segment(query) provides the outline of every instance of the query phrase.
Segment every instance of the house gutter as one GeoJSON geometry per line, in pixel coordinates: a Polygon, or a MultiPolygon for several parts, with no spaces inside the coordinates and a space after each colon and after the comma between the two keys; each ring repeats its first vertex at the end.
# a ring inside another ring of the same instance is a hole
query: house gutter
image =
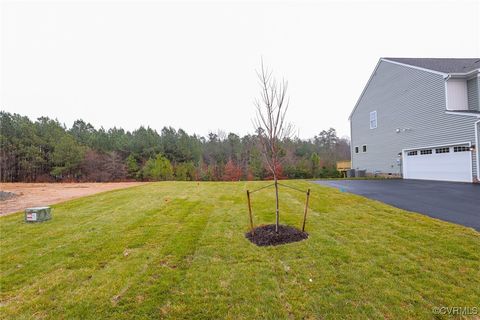
{"type": "MultiPolygon", "coordinates": [[[[468,72],[462,73],[449,73],[447,77],[449,78],[452,77],[462,77],[460,78],[466,77],[473,76],[479,73],[480,73],[480,69],[475,69],[468,72]]],[[[447,78],[446,80],[448,80],[447,78]]]]}
{"type": "Polygon", "coordinates": [[[480,113],[469,113],[468,110],[460,110],[455,111],[451,110],[446,110],[445,113],[447,114],[461,116],[468,116],[480,118],[480,113]],[[462,112],[463,111],[465,112],[462,112]]]}

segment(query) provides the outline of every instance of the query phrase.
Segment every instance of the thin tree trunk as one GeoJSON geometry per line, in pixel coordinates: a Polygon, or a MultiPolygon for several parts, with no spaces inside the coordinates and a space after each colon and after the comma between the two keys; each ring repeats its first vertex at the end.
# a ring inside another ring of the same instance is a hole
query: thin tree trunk
{"type": "Polygon", "coordinates": [[[276,219],[275,232],[278,233],[279,225],[279,202],[278,187],[277,178],[275,174],[274,177],[275,192],[276,198],[276,219]]]}

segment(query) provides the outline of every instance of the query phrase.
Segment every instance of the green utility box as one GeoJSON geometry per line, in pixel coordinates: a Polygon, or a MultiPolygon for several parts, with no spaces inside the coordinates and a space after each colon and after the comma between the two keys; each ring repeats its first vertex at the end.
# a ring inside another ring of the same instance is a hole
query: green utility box
{"type": "Polygon", "coordinates": [[[49,207],[36,207],[32,208],[27,208],[25,211],[25,222],[41,222],[52,219],[51,218],[51,208],[49,207]]]}

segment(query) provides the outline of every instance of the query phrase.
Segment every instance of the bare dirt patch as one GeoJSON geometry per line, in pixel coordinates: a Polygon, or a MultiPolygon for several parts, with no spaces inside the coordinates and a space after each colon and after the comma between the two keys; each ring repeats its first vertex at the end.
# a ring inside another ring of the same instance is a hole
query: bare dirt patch
{"type": "Polygon", "coordinates": [[[253,228],[254,234],[250,231],[245,234],[246,238],[258,246],[273,246],[295,242],[304,240],[308,238],[308,234],[299,230],[294,227],[283,225],[279,225],[278,233],[275,232],[275,224],[270,225],[266,225],[260,226],[254,229],[253,228]]]}
{"type": "Polygon", "coordinates": [[[16,196],[7,198],[0,202],[0,215],[4,215],[22,211],[26,208],[31,207],[46,206],[72,199],[94,194],[101,192],[125,188],[143,184],[140,182],[121,182],[117,183],[0,183],[0,189],[2,193],[12,193],[16,196]]]}

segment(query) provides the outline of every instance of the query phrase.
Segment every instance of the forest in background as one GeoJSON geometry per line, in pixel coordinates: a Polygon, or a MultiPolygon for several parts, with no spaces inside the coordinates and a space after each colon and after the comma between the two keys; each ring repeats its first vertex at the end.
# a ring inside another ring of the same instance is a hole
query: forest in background
{"type": "MultiPolygon", "coordinates": [[[[187,134],[184,130],[165,127],[159,132],[148,127],[141,127],[131,132],[116,127],[106,130],[102,128],[97,129],[92,125],[82,120],[75,121],[71,128],[67,128],[58,121],[44,116],[32,122],[28,117],[1,111],[0,116],[0,182],[55,182],[84,181],[99,182],[137,180],[144,181],[171,180],[230,181],[245,180],[262,180],[271,178],[264,161],[258,135],[246,135],[241,137],[233,133],[210,133],[207,137],[187,134]]],[[[337,177],[336,161],[350,160],[350,147],[348,139],[338,137],[334,128],[322,131],[311,139],[288,138],[281,142],[282,153],[281,178],[314,178],[337,177]]]]}

